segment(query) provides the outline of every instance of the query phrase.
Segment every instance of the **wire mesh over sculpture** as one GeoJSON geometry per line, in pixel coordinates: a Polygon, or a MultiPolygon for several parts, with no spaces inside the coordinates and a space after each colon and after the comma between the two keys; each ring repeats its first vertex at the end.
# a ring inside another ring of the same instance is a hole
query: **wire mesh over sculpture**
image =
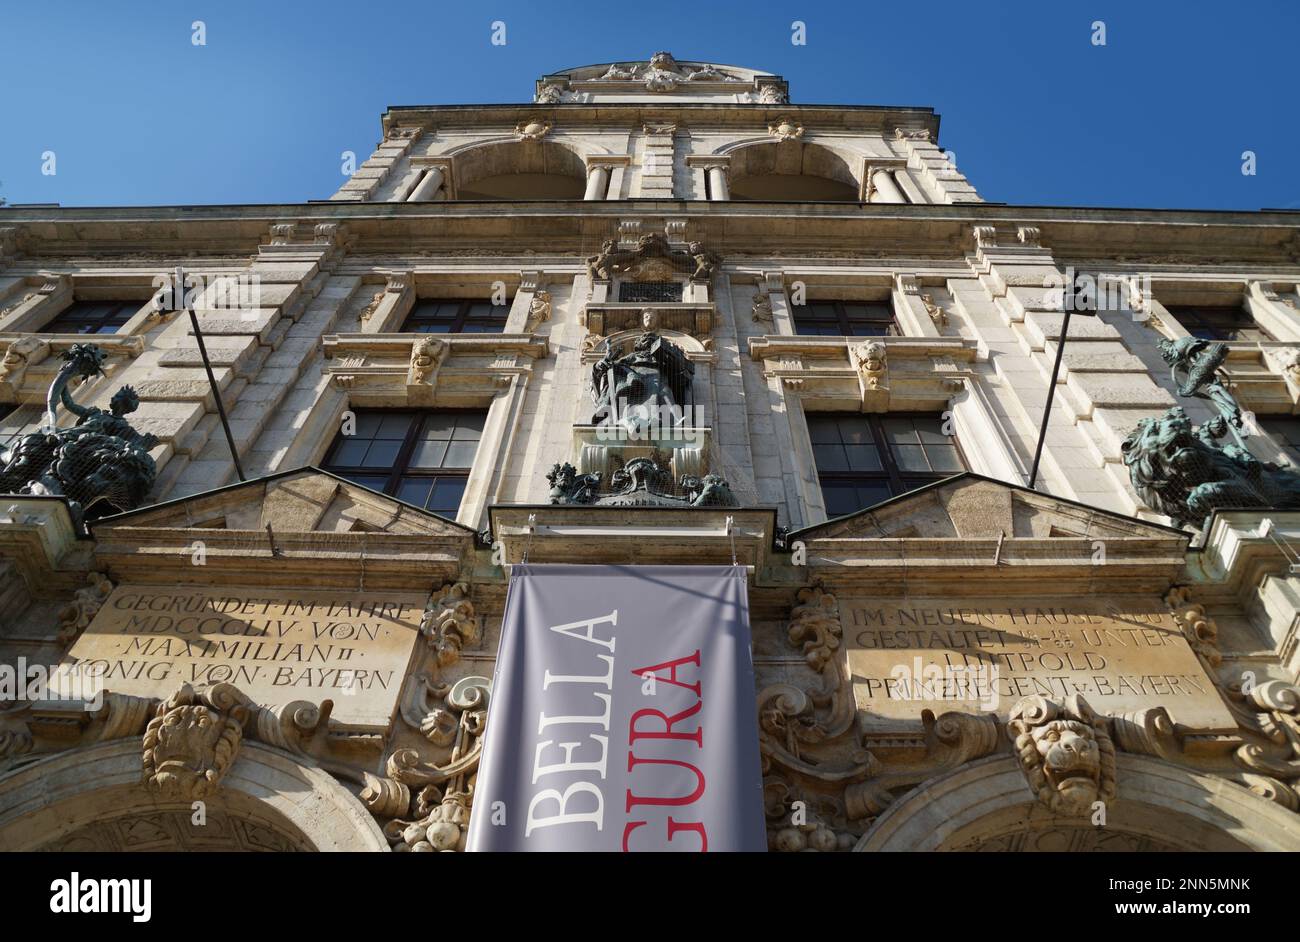
{"type": "Polygon", "coordinates": [[[1174,525],[1204,528],[1215,509],[1300,509],[1300,475],[1260,460],[1236,442],[1222,445],[1218,441],[1228,433],[1229,421],[1221,414],[1196,428],[1181,407],[1175,405],[1160,418],[1144,418],[1120,447],[1137,495],[1151,508],[1171,518],[1174,525]]]}
{"type": "Polygon", "coordinates": [[[691,386],[695,368],[680,348],[653,332],[640,334],[629,352],[620,356],[613,347],[592,366],[592,395],[596,405],[591,424],[619,428],[634,437],[643,437],[654,427],[675,427],[686,423],[692,403],[691,386]]]}
{"type": "Polygon", "coordinates": [[[675,487],[670,473],[649,457],[639,457],[631,460],[611,474],[607,486],[601,473],[579,474],[571,463],[556,464],[546,476],[551,485],[550,500],[552,504],[578,504],[603,506],[736,507],[740,505],[725,479],[713,473],[701,476],[683,475],[675,487]]]}
{"type": "Polygon", "coordinates": [[[158,473],[149,450],[159,443],[155,435],[138,433],[124,417],[139,408],[139,398],[131,386],[123,386],[112,397],[109,411],[76,404],[67,388],[74,379],[85,379],[102,374],[103,350],[92,344],[75,344],[62,354],[64,361],[47,394],[46,424],[39,430],[16,437],[0,455],[0,493],[60,496],[68,498],[74,517],[81,520],[138,507],[145,499],[158,473]],[[78,418],[73,427],[57,428],[57,412],[60,404],[78,418]]]}

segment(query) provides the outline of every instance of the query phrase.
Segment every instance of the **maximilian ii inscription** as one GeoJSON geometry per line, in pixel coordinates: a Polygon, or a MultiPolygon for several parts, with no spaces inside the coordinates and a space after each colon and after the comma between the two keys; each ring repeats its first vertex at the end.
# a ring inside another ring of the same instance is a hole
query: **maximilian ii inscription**
{"type": "Polygon", "coordinates": [[[887,599],[842,599],[849,658],[858,706],[872,720],[918,719],[921,710],[1007,713],[1023,696],[1040,695],[1057,700],[1080,693],[1098,710],[1111,715],[1164,704],[1176,722],[1199,728],[1230,729],[1234,724],[1212,683],[1160,599],[1061,599],[1000,602],[925,598],[887,599]]]}
{"type": "Polygon", "coordinates": [[[182,682],[194,684],[229,682],[264,706],[297,700],[334,700],[333,719],[349,724],[384,728],[389,723],[419,630],[425,596],[409,593],[311,591],[299,593],[263,588],[120,586],[113,592],[71,650],[67,660],[83,674],[96,677],[106,691],[165,698],[182,682]]]}

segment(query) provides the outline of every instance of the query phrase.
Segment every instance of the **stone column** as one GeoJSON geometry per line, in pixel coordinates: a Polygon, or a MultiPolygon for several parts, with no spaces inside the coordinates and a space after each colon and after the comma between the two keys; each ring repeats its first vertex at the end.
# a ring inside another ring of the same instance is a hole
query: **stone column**
{"type": "Polygon", "coordinates": [[[870,202],[877,203],[906,203],[907,199],[894,180],[891,170],[883,167],[872,171],[871,179],[873,190],[870,202]]]}
{"type": "Polygon", "coordinates": [[[709,166],[707,171],[709,183],[711,201],[725,201],[730,199],[727,167],[720,165],[709,166]]]}
{"type": "Polygon", "coordinates": [[[587,166],[587,184],[583,199],[589,201],[606,199],[609,184],[610,170],[608,166],[597,164],[587,166]]]}
{"type": "Polygon", "coordinates": [[[435,166],[429,168],[405,201],[414,202],[433,201],[444,183],[444,171],[442,167],[435,166]]]}

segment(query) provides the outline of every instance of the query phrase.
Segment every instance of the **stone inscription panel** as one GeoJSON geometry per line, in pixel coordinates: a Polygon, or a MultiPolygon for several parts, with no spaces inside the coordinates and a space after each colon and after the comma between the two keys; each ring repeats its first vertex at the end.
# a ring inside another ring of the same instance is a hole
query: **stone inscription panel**
{"type": "Polygon", "coordinates": [[[1165,706],[1176,722],[1201,729],[1232,729],[1235,725],[1214,686],[1160,599],[1051,599],[1005,602],[927,598],[880,599],[840,598],[844,633],[858,708],[866,713],[868,725],[896,725],[897,719],[918,720],[921,710],[1007,713],[1025,696],[1040,695],[1059,701],[1077,692],[1099,711],[1112,715],[1159,705],[1165,706]]]}
{"type": "Polygon", "coordinates": [[[381,592],[289,591],[264,588],[122,586],[116,588],[70,651],[66,663],[83,675],[97,677],[104,690],[146,697],[168,697],[183,681],[193,685],[230,682],[261,705],[277,705],[296,700],[334,700],[332,717],[342,723],[381,728],[390,722],[419,630],[426,595],[381,592]]]}

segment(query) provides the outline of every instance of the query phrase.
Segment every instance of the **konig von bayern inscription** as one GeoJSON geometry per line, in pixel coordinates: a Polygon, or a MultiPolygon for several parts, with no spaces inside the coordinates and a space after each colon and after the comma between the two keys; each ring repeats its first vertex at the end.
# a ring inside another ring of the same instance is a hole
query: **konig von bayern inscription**
{"type": "Polygon", "coordinates": [[[841,601],[856,699],[868,722],[918,718],[921,710],[1007,713],[1024,696],[1039,695],[1058,700],[1081,693],[1094,708],[1111,715],[1163,704],[1177,722],[1202,729],[1229,729],[1234,724],[1213,684],[1163,604],[1157,599],[960,600],[931,598],[879,599],[854,598],[841,601]]]}
{"type": "Polygon", "coordinates": [[[120,586],[113,592],[71,650],[67,661],[79,674],[96,678],[105,690],[142,696],[166,697],[180,684],[231,683],[264,706],[297,700],[334,700],[333,718],[345,723],[383,728],[390,720],[418,632],[426,596],[409,593],[312,591],[294,592],[263,588],[120,586]]]}

